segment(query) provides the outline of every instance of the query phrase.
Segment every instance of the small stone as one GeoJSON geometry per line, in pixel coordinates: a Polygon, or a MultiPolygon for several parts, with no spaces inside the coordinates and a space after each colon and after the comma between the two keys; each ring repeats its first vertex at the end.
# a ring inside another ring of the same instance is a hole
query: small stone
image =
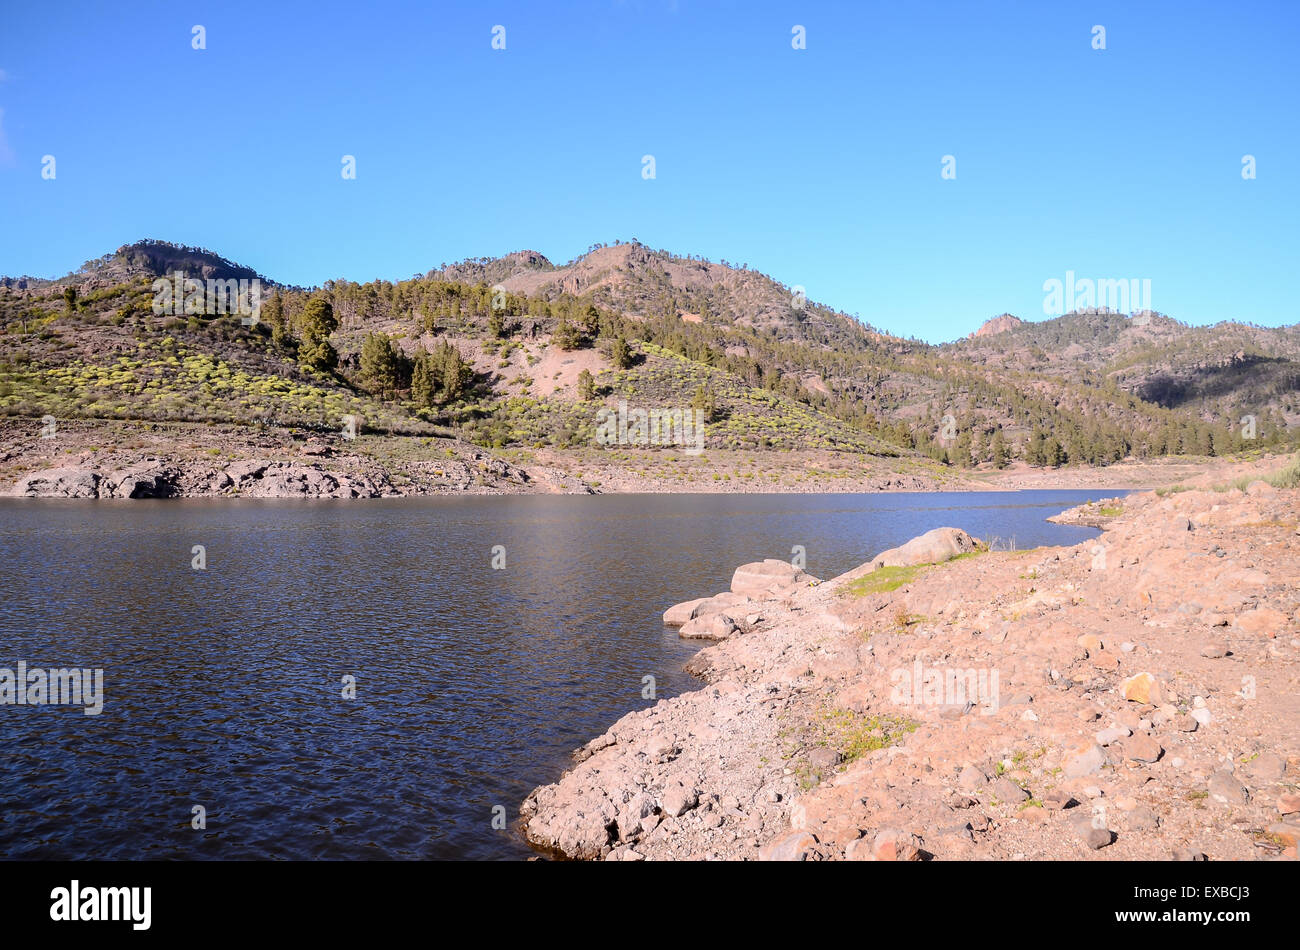
{"type": "Polygon", "coordinates": [[[807,763],[817,771],[824,771],[832,769],[840,763],[842,756],[836,751],[826,747],[816,747],[807,754],[807,763]]]}
{"type": "Polygon", "coordinates": [[[1134,651],[1136,647],[1134,643],[1127,641],[1123,642],[1120,647],[1122,652],[1129,653],[1134,651]]]}
{"type": "Polygon", "coordinates": [[[1021,714],[1020,719],[1023,721],[1034,722],[1038,721],[1038,717],[1031,709],[1027,709],[1021,714]]]}
{"type": "Polygon", "coordinates": [[[1077,803],[1069,793],[1060,789],[1055,789],[1044,794],[1042,800],[1045,808],[1052,810],[1063,810],[1077,803]]]}
{"type": "Polygon", "coordinates": [[[1244,765],[1243,772],[1257,784],[1268,784],[1281,781],[1284,776],[1286,768],[1286,762],[1282,757],[1274,753],[1265,752],[1259,755],[1244,765]]]}
{"type": "Polygon", "coordinates": [[[958,789],[965,792],[972,792],[978,790],[988,783],[988,777],[976,767],[968,765],[958,774],[957,785],[958,789]]]}
{"type": "Polygon", "coordinates": [[[1102,746],[1106,746],[1132,735],[1131,730],[1123,726],[1114,726],[1100,731],[1096,733],[1094,738],[1098,745],[1102,746]]]}
{"type": "Polygon", "coordinates": [[[1195,708],[1188,714],[1202,726],[1210,724],[1212,720],[1212,716],[1210,712],[1207,708],[1195,708]]]}
{"type": "Polygon", "coordinates": [[[1146,672],[1141,672],[1123,681],[1120,686],[1120,693],[1128,701],[1145,704],[1149,703],[1156,704],[1163,702],[1165,698],[1160,685],[1153,674],[1146,672]]]}
{"type": "Polygon", "coordinates": [[[1103,640],[1095,634],[1087,633],[1081,635],[1076,639],[1076,643],[1091,654],[1104,650],[1103,640]]]}
{"type": "Polygon", "coordinates": [[[1292,793],[1284,793],[1279,796],[1277,804],[1277,808],[1280,814],[1286,815],[1300,813],[1300,794],[1292,793]]]}
{"type": "Polygon", "coordinates": [[[882,830],[875,838],[872,850],[875,861],[920,861],[920,840],[914,835],[900,829],[891,828],[882,830]]]}
{"type": "Polygon", "coordinates": [[[871,842],[864,837],[852,841],[846,846],[844,854],[845,860],[850,861],[874,861],[875,859],[871,849],[871,842]]]}
{"type": "Polygon", "coordinates": [[[806,861],[819,840],[812,834],[805,831],[797,831],[760,849],[759,860],[764,861],[806,861]]]}
{"type": "Polygon", "coordinates": [[[1221,658],[1227,656],[1230,651],[1226,643],[1219,641],[1213,641],[1205,644],[1200,651],[1200,656],[1208,658],[1221,658]]]}
{"type": "Polygon", "coordinates": [[[1067,754],[1063,762],[1063,773],[1066,778],[1077,778],[1097,774],[1104,765],[1108,764],[1109,760],[1104,750],[1098,744],[1090,743],[1067,754]]]}
{"type": "Polygon", "coordinates": [[[1105,670],[1114,670],[1119,668],[1119,661],[1115,655],[1105,651],[1090,655],[1089,662],[1094,668],[1105,670]]]}
{"type": "Polygon", "coordinates": [[[1206,855],[1198,850],[1187,848],[1174,848],[1172,855],[1172,859],[1176,861],[1203,861],[1207,860],[1206,855]]]}
{"type": "Polygon", "coordinates": [[[1087,847],[1092,850],[1098,850],[1111,844],[1113,840],[1113,835],[1111,831],[1105,828],[1094,827],[1090,822],[1081,822],[1074,825],[1074,829],[1076,833],[1087,847]]]}
{"type": "Polygon", "coordinates": [[[1298,836],[1300,836],[1300,824],[1288,822],[1278,822],[1270,825],[1267,829],[1268,834],[1276,838],[1289,848],[1297,847],[1298,836]]]}
{"type": "Polygon", "coordinates": [[[1159,826],[1159,818],[1149,807],[1141,806],[1132,810],[1127,817],[1128,828],[1135,831],[1155,831],[1159,826]]]}
{"type": "Polygon", "coordinates": [[[1212,775],[1207,784],[1207,789],[1211,798],[1218,802],[1226,804],[1246,804],[1250,798],[1244,786],[1235,777],[1231,771],[1221,770],[1212,775]]]}
{"type": "Polygon", "coordinates": [[[996,799],[1001,802],[1017,803],[1026,800],[1030,797],[1028,792],[1022,787],[1010,779],[1004,776],[999,778],[992,783],[991,790],[996,799]]]}
{"type": "Polygon", "coordinates": [[[1158,708],[1151,717],[1154,725],[1163,725],[1175,719],[1178,714],[1177,708],[1170,704],[1165,704],[1158,708]]]}
{"type": "Polygon", "coordinates": [[[1132,737],[1124,743],[1123,751],[1127,759],[1139,762],[1150,763],[1157,762],[1163,752],[1163,750],[1159,743],[1149,736],[1140,734],[1132,737]]]}
{"type": "Polygon", "coordinates": [[[696,806],[699,798],[694,790],[686,788],[678,781],[665,789],[662,798],[661,806],[664,813],[671,817],[678,817],[696,806]]]}
{"type": "Polygon", "coordinates": [[[1199,725],[1195,717],[1189,714],[1182,714],[1175,718],[1173,722],[1173,728],[1179,731],[1186,732],[1195,732],[1199,725]]]}

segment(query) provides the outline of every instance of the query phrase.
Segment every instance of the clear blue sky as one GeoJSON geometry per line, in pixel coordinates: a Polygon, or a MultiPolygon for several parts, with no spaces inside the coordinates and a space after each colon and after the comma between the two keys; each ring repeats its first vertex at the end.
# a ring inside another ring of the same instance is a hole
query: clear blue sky
{"type": "Polygon", "coordinates": [[[595,243],[636,238],[653,247],[748,264],[883,328],[933,341],[954,339],[1001,311],[1043,319],[1043,282],[1053,277],[1150,278],[1154,308],[1194,324],[1232,318],[1272,325],[1299,322],[1297,213],[1300,209],[1300,2],[753,3],[682,0],[462,3],[51,2],[0,9],[0,273],[56,276],[136,238],[153,237],[207,247],[286,283],[405,278],[445,262],[531,247],[561,264],[595,243]],[[356,155],[357,180],[340,177],[342,155],[356,155]],[[1242,180],[1242,155],[1256,156],[1258,179],[1242,180]],[[207,50],[191,49],[192,25],[205,25],[207,50]],[[806,26],[807,50],[791,49],[793,25],[806,26]],[[956,156],[956,180],[940,178],[942,156],[956,156]],[[655,155],[657,179],[642,180],[642,155],[655,155]],[[57,179],[41,179],[43,155],[55,155],[57,179]],[[490,48],[495,24],[506,26],[506,50],[490,48]],[[1106,27],[1106,50],[1092,49],[1093,25],[1106,27]]]}

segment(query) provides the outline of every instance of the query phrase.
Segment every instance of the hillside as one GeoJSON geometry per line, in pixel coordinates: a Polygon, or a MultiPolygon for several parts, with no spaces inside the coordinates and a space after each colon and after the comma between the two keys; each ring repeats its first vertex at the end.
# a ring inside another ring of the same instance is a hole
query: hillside
{"type": "Polygon", "coordinates": [[[704,450],[771,454],[814,453],[856,459],[860,477],[909,472],[927,484],[943,477],[941,465],[967,469],[1114,463],[1127,457],[1222,453],[1287,443],[1296,424],[1298,328],[1270,330],[1231,324],[1195,329],[1156,314],[1139,321],[1108,313],[1077,314],[1032,324],[1004,314],[965,340],[939,347],[887,335],[750,269],[627,244],[602,245],[559,267],[534,250],[446,265],[414,280],[358,284],[342,279],[311,289],[286,287],[210,251],[146,240],[125,246],[58,280],[0,278],[0,410],[18,418],[222,426],[252,426],[288,445],[313,437],[336,437],[351,416],[371,438],[440,440],[499,451],[593,453],[638,452],[637,469],[680,475],[684,446],[601,446],[596,433],[602,407],[699,409],[707,419],[704,450]],[[207,307],[156,312],[156,281],[180,273],[208,286],[207,307]],[[219,281],[259,281],[263,297],[257,314],[212,311],[211,287],[219,281]],[[1247,410],[1257,415],[1255,438],[1243,438],[1238,419],[1247,410]]]}
{"type": "Polygon", "coordinates": [[[1300,422],[1300,327],[1265,328],[1227,321],[1207,327],[1192,327],[1160,314],[1146,313],[1132,316],[1094,309],[1032,324],[1012,317],[1013,323],[990,322],[972,337],[941,348],[947,355],[980,366],[1000,370],[1017,367],[1077,384],[1115,387],[1160,407],[1181,411],[1195,419],[1229,428],[1240,427],[1242,416],[1255,415],[1259,428],[1293,430],[1300,422]]]}

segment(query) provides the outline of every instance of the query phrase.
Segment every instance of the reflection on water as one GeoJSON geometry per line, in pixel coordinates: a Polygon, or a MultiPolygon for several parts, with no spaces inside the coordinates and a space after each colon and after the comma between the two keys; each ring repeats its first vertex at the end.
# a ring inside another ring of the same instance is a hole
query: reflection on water
{"type": "Polygon", "coordinates": [[[0,501],[0,666],[104,668],[105,708],[98,717],[67,707],[0,706],[0,856],[58,858],[509,858],[529,854],[514,827],[518,804],[534,785],[557,778],[571,751],[628,711],[642,706],[642,676],[654,675],[661,698],[699,685],[681,670],[696,648],[662,627],[658,615],[673,602],[724,590],[736,564],[805,547],[810,572],[828,578],[935,526],[952,525],[982,536],[1015,537],[1018,547],[1078,542],[1096,532],[1045,523],[1044,517],[1099,493],[1048,491],[1019,493],[860,495],[671,495],[417,499],[345,503],[249,500],[134,502],[0,501]],[[207,571],[191,569],[193,545],[206,548],[207,571]],[[493,830],[493,807],[504,806],[511,827],[493,830]],[[505,547],[506,569],[492,570],[493,546],[505,547]],[[205,809],[207,829],[191,828],[195,805],[205,809]],[[355,677],[356,699],[342,698],[348,675],[355,677]]]}

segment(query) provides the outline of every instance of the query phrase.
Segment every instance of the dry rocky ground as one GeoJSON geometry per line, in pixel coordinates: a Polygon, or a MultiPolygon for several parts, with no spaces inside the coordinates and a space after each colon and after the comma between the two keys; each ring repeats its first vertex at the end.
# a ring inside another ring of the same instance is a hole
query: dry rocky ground
{"type": "Polygon", "coordinates": [[[958,529],[938,529],[841,577],[821,583],[778,561],[746,565],[724,595],[676,606],[664,617],[685,635],[717,639],[688,664],[707,685],[627,715],[576,753],[574,766],[558,782],[534,790],[522,807],[522,831],[540,849],[579,859],[784,859],[807,860],[980,859],[1294,859],[1300,805],[1300,493],[1256,481],[1245,490],[1129,494],[1098,538],[1075,546],[1007,552],[987,551],[958,529]]]}

